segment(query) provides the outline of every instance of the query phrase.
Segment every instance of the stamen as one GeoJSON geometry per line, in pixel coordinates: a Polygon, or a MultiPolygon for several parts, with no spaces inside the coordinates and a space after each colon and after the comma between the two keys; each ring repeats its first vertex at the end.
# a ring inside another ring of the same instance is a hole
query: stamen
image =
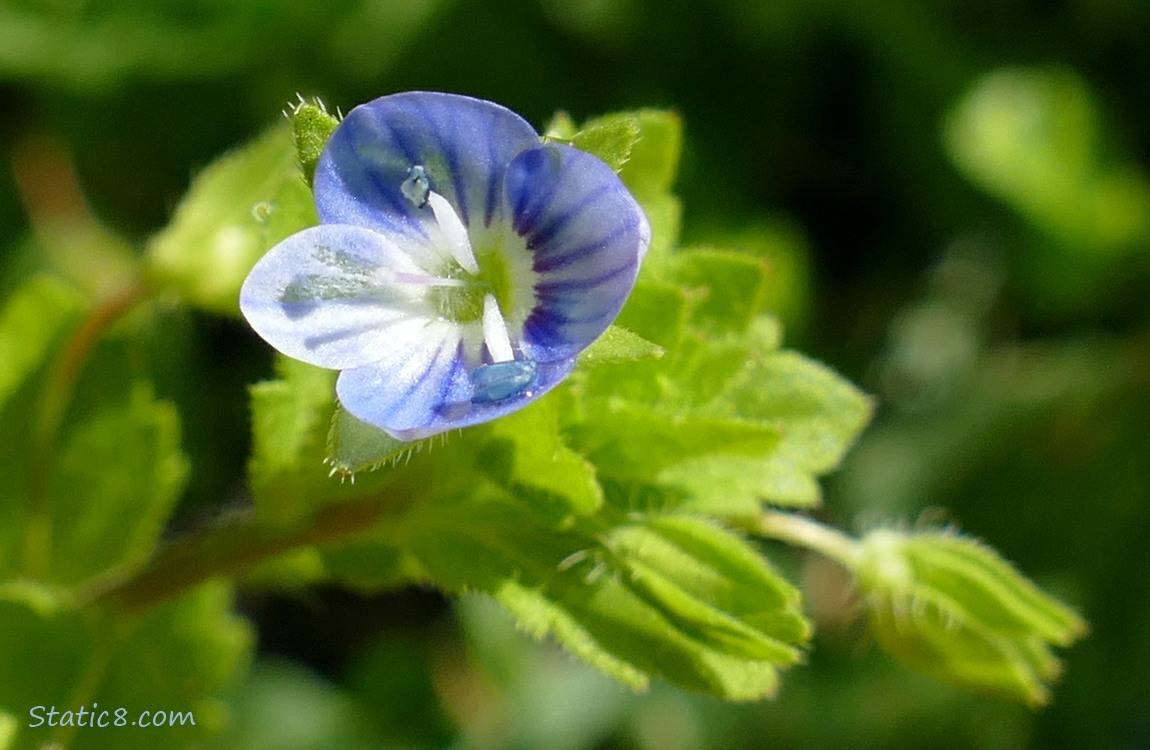
{"type": "Polygon", "coordinates": [[[490,354],[494,363],[512,361],[514,356],[506,324],[494,296],[489,293],[484,296],[484,307],[482,320],[484,337],[490,354]]]}
{"type": "Polygon", "coordinates": [[[434,191],[428,191],[427,200],[443,233],[453,258],[469,273],[478,274],[479,268],[470,244],[466,228],[446,199],[434,191]]]}
{"type": "Polygon", "coordinates": [[[423,207],[427,202],[430,189],[430,183],[423,166],[419,165],[414,165],[407,170],[408,176],[400,186],[401,193],[417,207],[423,207]]]}

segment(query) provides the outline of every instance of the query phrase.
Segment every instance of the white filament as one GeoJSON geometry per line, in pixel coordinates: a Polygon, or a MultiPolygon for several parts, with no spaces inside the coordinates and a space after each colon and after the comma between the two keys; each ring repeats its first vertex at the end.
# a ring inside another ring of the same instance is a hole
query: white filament
{"type": "Polygon", "coordinates": [[[484,338],[494,363],[512,361],[514,357],[506,324],[495,297],[489,293],[484,296],[483,325],[484,338]]]}
{"type": "Polygon", "coordinates": [[[444,197],[433,191],[428,191],[427,196],[427,201],[431,207],[439,226],[442,231],[452,256],[465,270],[472,274],[478,274],[479,268],[468,237],[467,230],[450,204],[444,197]]]}
{"type": "Polygon", "coordinates": [[[392,283],[411,284],[420,286],[439,287],[452,287],[459,288],[469,286],[468,282],[458,279],[437,277],[424,274],[416,274],[404,272],[389,272],[386,277],[388,281],[392,283]]]}

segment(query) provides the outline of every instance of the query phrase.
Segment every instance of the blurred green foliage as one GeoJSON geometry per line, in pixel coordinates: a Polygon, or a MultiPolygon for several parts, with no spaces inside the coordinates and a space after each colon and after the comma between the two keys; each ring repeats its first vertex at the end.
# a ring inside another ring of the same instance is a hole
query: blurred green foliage
{"type": "MultiPolygon", "coordinates": [[[[1137,0],[875,2],[584,0],[297,2],[6,0],[0,9],[0,293],[3,297],[0,441],[18,449],[0,459],[0,518],[26,510],[15,499],[37,480],[37,442],[17,433],[35,404],[28,383],[47,377],[41,359],[81,317],[86,301],[35,274],[52,271],[99,300],[132,282],[128,247],[149,245],[158,279],[166,246],[221,273],[168,276],[233,283],[226,261],[255,254],[285,212],[256,212],[238,183],[231,234],[204,240],[165,226],[189,185],[228,185],[226,162],[204,169],[215,156],[268,129],[298,90],[344,108],[391,91],[429,87],[497,99],[542,127],[558,107],[583,117],[635,107],[675,107],[687,127],[676,199],[659,183],[644,201],[651,218],[696,254],[652,266],[650,283],[636,294],[631,329],[675,356],[671,380],[666,360],[638,363],[627,393],[641,397],[656,382],[687,402],[747,355],[720,334],[735,310],[706,309],[748,298],[786,323],[788,336],[877,395],[877,420],[824,490],[808,478],[834,461],[756,477],[715,495],[824,503],[826,515],[864,529],[895,518],[935,527],[938,505],[1053,591],[1080,605],[1094,635],[1070,653],[1053,704],[1040,712],[963,695],[900,669],[868,645],[840,570],[818,559],[767,550],[800,580],[818,630],[808,666],[790,671],[776,703],[729,707],[657,686],[635,697],[550,647],[529,643],[489,601],[468,597],[453,615],[437,607],[412,624],[409,598],[366,596],[345,614],[352,632],[315,614],[334,600],[322,591],[290,629],[267,601],[240,599],[263,643],[254,671],[224,692],[253,637],[224,588],[208,588],[153,610],[116,644],[180,623],[180,652],[107,654],[108,695],[128,702],[140,671],[162,671],[172,693],[139,698],[230,728],[218,747],[379,747],[684,748],[799,747],[970,748],[1142,747],[1149,743],[1150,627],[1150,477],[1147,186],[1150,152],[1150,6],[1137,0]],[[721,284],[722,248],[747,252],[722,277],[754,291],[705,301],[685,342],[686,302],[677,283],[721,284]],[[208,691],[225,696],[214,708],[183,697],[208,691]],[[7,338],[8,326],[39,334],[7,338]]],[[[153,509],[181,500],[177,529],[247,492],[244,462],[251,446],[246,385],[273,373],[264,349],[236,322],[159,303],[150,320],[124,319],[79,379],[59,454],[70,470],[49,487],[76,515],[51,543],[109,563],[130,565],[155,527],[153,509]],[[82,522],[91,466],[117,464],[126,498],[150,482],[159,489],[125,511],[116,535],[92,535],[82,522]],[[125,440],[109,446],[93,426],[120,418],[125,440]],[[108,398],[129,408],[114,417],[99,411],[108,398]]],[[[30,675],[22,702],[84,701],[78,655],[104,622],[79,620],[51,590],[30,585],[2,590],[4,671],[30,675]],[[30,658],[30,643],[64,634],[72,650],[30,658]]],[[[282,371],[254,394],[287,410],[257,412],[251,489],[259,509],[289,524],[324,477],[275,473],[296,460],[259,450],[262,429],[281,451],[326,451],[328,425],[282,381],[311,374],[282,371]]],[[[368,592],[413,577],[412,560],[390,553],[386,528],[377,540],[277,559],[249,577],[307,598],[292,586],[326,574],[368,592]]],[[[655,477],[616,477],[703,489],[713,475],[707,457],[655,477]]],[[[234,304],[209,286],[180,290],[203,308],[228,313],[234,304]]],[[[17,539],[0,538],[0,565],[12,571],[31,555],[17,539]]],[[[129,736],[85,731],[90,746],[123,746],[129,736]]],[[[643,494],[607,483],[608,501],[643,502],[643,494]]],[[[366,475],[333,491],[332,501],[362,493],[366,475]]],[[[779,331],[759,330],[756,347],[773,352],[779,331]]],[[[268,180],[285,157],[267,140],[268,180]]],[[[0,712],[0,747],[14,720],[0,712]]],[[[787,361],[763,357],[754,366],[768,370],[787,361]]],[[[671,252],[657,235],[652,260],[671,252]]],[[[642,140],[626,157],[642,164],[642,140]]]]}

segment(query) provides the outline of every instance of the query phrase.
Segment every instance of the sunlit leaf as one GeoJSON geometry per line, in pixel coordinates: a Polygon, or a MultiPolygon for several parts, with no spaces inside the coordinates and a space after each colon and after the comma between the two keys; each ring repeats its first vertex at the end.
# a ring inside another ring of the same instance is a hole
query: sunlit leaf
{"type": "Polygon", "coordinates": [[[601,159],[617,172],[621,170],[629,159],[636,144],[642,136],[639,118],[629,113],[621,113],[593,119],[584,123],[571,140],[571,145],[595,155],[601,159]]]}
{"type": "Polygon", "coordinates": [[[133,567],[143,562],[152,552],[184,486],[190,466],[180,449],[179,419],[172,404],[154,399],[148,386],[136,385],[128,408],[109,408],[76,426],[61,452],[51,479],[50,504],[52,515],[52,580],[74,583],[108,569],[133,567]]]}
{"type": "Polygon", "coordinates": [[[248,144],[219,158],[198,175],[168,226],[153,238],[147,250],[152,275],[163,285],[197,307],[222,314],[237,315],[239,287],[257,260],[278,241],[302,229],[318,223],[311,195],[301,175],[291,135],[287,126],[276,126],[248,144]]]}

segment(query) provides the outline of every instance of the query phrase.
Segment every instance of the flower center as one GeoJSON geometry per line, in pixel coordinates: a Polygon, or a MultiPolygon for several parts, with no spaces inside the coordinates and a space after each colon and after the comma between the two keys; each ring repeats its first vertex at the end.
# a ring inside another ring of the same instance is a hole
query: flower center
{"type": "Polygon", "coordinates": [[[503,400],[521,394],[535,382],[537,366],[533,360],[516,358],[503,307],[509,307],[513,296],[508,266],[500,245],[484,250],[484,268],[479,265],[466,228],[447,199],[432,190],[424,168],[416,164],[408,170],[408,176],[400,187],[402,194],[417,207],[430,206],[441,234],[440,239],[453,260],[421,282],[428,285],[428,299],[439,317],[458,323],[479,323],[491,363],[479,365],[470,374],[475,390],[472,402],[483,403],[503,400]]]}

